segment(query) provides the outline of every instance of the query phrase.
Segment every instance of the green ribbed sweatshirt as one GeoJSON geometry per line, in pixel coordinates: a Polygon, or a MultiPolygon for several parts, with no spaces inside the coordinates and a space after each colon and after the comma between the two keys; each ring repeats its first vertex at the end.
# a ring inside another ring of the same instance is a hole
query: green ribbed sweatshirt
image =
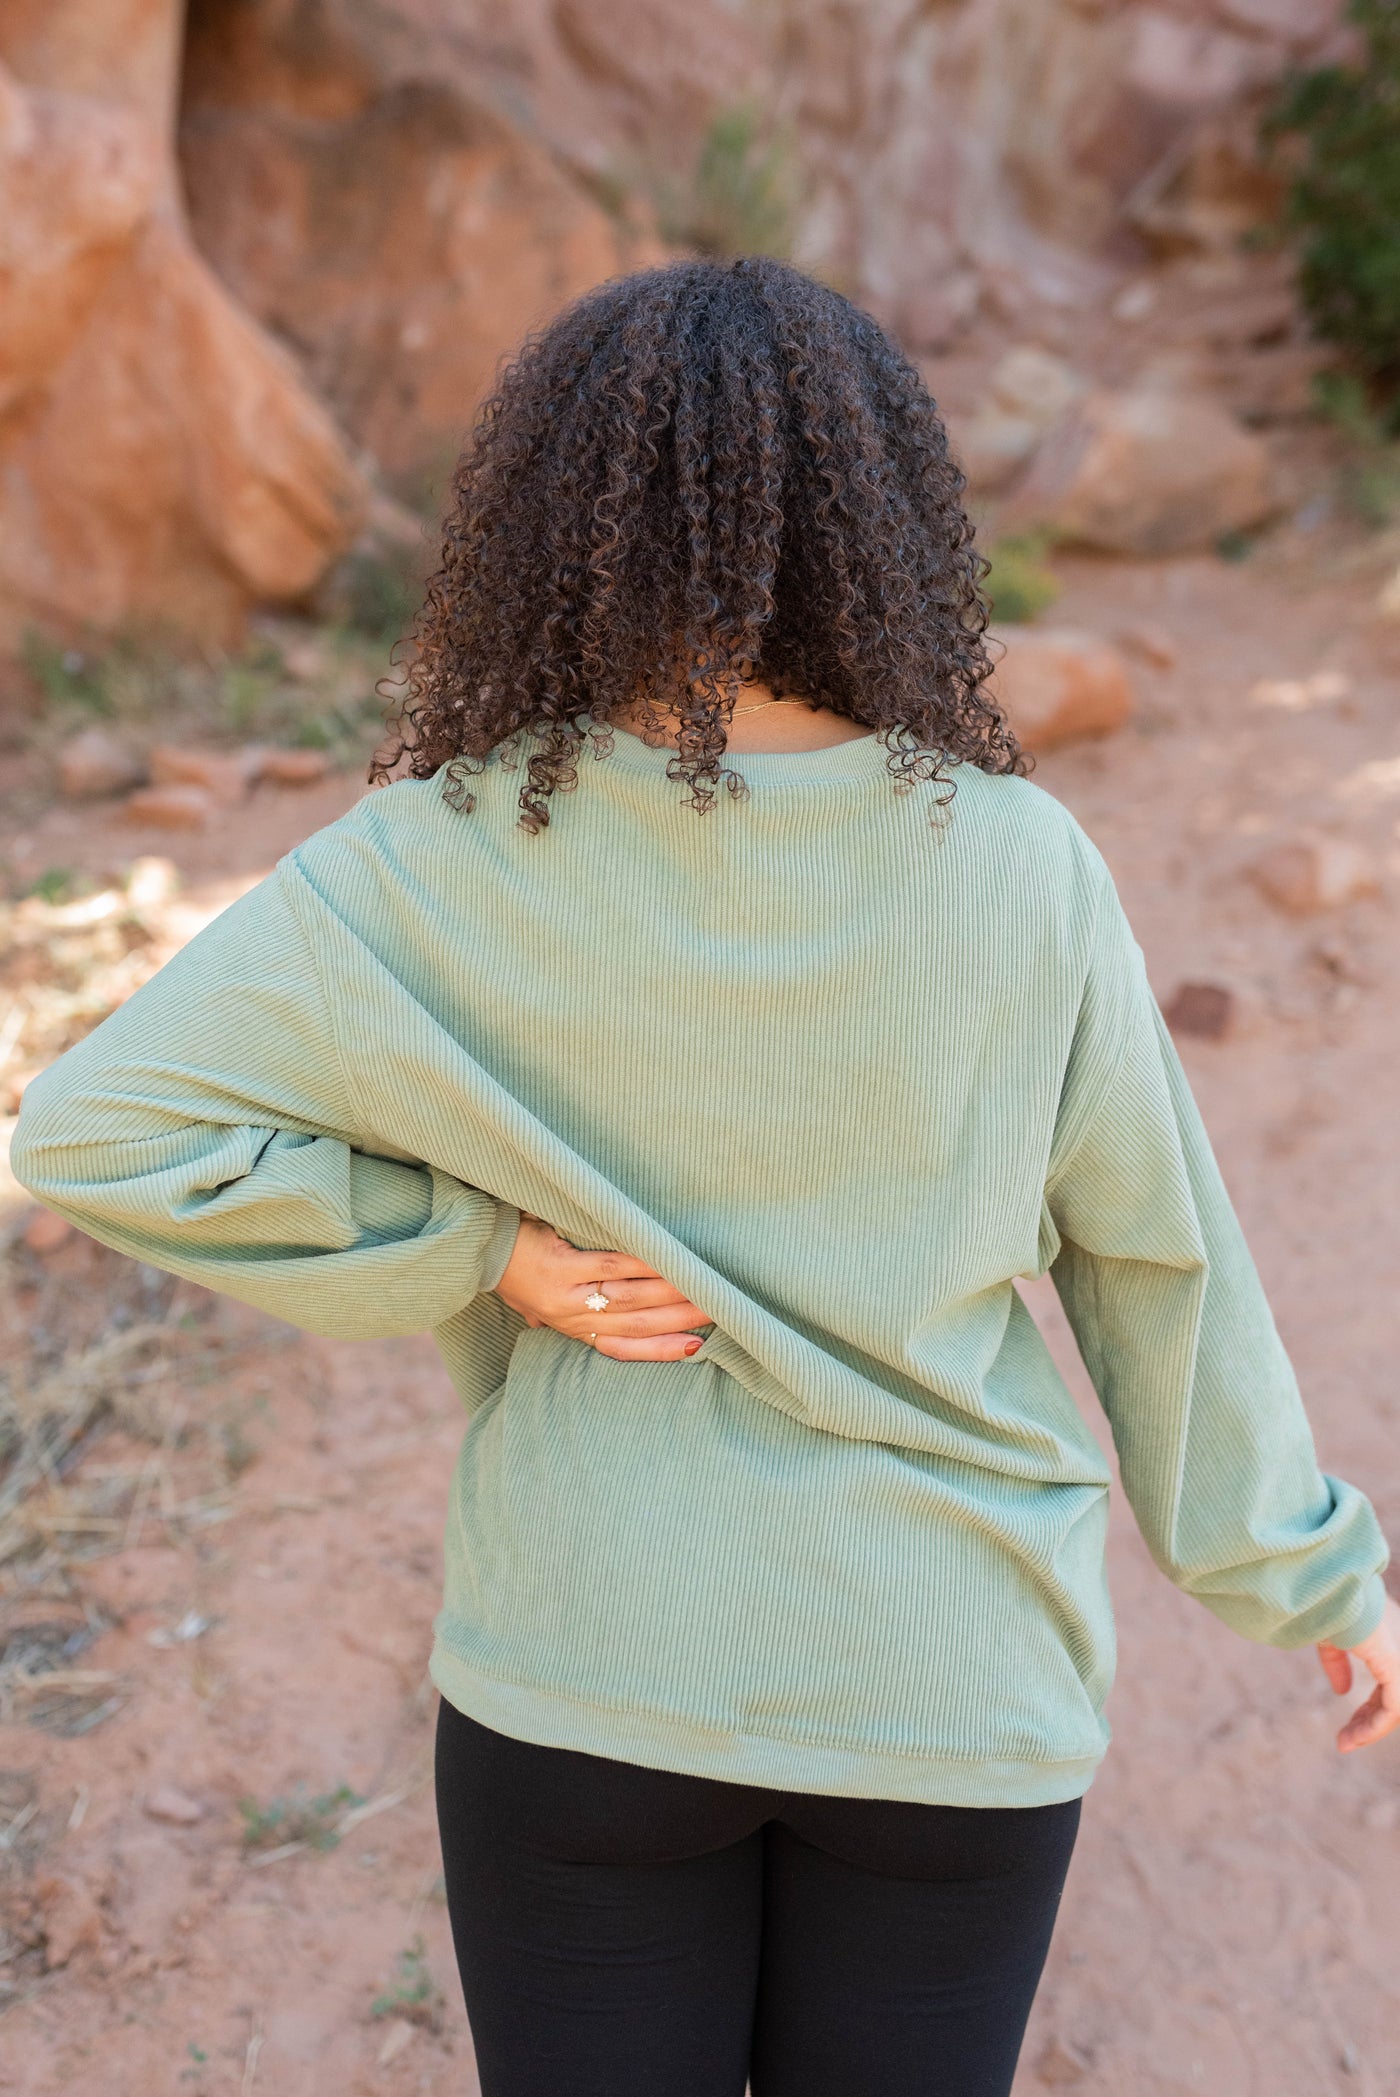
{"type": "Polygon", "coordinates": [[[1081,1794],[1104,1751],[1114,1641],[1103,1554],[1110,1474],[1012,1284],[1051,1271],[1111,1426],[1127,1497],[1162,1570],[1245,1636],[1282,1646],[1361,1639],[1380,1617],[1385,1546],[1367,1499],[1319,1470],[1296,1384],[1104,862],[1065,809],[1031,784],[960,768],[952,810],[935,822],[932,786],[897,795],[874,736],[811,753],[737,757],[750,794],[698,816],[666,773],[667,755],[620,731],[536,837],[516,825],[520,772],[493,759],[470,815],[449,811],[435,782],[393,784],[299,847],[25,1093],[14,1168],[38,1198],[104,1242],[321,1333],[347,1337],[433,1332],[468,1414],[450,1500],[432,1676],[452,1704],[513,1736],[720,1779],[809,1791],[977,1805],[1036,1804],[1081,1794]],[[493,1294],[523,1208],[576,1243],[640,1255],[707,1311],[715,1330],[690,1360],[620,1364],[548,1329],[530,1330],[493,1294]]]}

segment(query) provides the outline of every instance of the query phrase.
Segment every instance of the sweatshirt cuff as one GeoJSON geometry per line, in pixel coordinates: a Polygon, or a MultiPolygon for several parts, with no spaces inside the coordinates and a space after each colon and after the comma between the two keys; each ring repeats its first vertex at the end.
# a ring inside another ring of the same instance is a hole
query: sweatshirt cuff
{"type": "Polygon", "coordinates": [[[496,1220],[483,1252],[478,1287],[480,1294],[494,1289],[504,1272],[513,1251],[521,1219],[520,1211],[512,1205],[498,1201],[496,1220]]]}
{"type": "Polygon", "coordinates": [[[1385,1608],[1387,1593],[1381,1574],[1377,1573],[1370,1577],[1357,1604],[1339,1627],[1320,1642],[1334,1645],[1344,1650],[1351,1648],[1364,1641],[1378,1627],[1385,1608]]]}

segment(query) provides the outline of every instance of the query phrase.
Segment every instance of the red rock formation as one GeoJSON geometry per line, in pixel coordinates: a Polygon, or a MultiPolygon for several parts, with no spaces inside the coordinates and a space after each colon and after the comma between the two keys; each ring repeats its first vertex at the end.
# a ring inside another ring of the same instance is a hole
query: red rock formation
{"type": "Polygon", "coordinates": [[[643,258],[644,252],[536,139],[481,96],[470,46],[453,50],[454,8],[298,11],[277,0],[203,1],[191,13],[180,151],[195,231],[202,249],[246,306],[296,350],[304,369],[360,441],[390,470],[445,471],[503,355],[571,296],[643,258]]]}
{"type": "Polygon", "coordinates": [[[180,6],[165,0],[11,0],[0,26],[0,107],[0,646],[14,646],[29,623],[108,631],[135,622],[168,626],[218,642],[234,637],[251,602],[302,596],[355,532],[365,491],[336,429],[287,356],[234,301],[191,244],[180,209],[171,144],[180,6]]]}

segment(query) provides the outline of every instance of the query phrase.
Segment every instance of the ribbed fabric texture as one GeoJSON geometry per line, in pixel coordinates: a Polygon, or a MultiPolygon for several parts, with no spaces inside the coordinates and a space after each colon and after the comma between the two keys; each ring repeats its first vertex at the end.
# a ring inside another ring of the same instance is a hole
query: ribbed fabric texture
{"type": "Polygon", "coordinates": [[[813,753],[736,759],[750,791],[699,818],[666,775],[667,755],[620,731],[537,838],[517,827],[518,771],[493,760],[470,816],[449,812],[435,783],[397,783],[304,844],[25,1094],[14,1169],[40,1199],[100,1239],[319,1332],[355,1337],[432,1329],[470,1414],[452,1491],[433,1677],[465,1713],[516,1736],[707,1776],[790,1789],[977,1805],[1038,1804],[1082,1793],[1104,1749],[1114,1642],[1103,1555],[1109,1474],[1012,1283],[1051,1269],[1111,1424],[1128,1497],[1162,1570],[1247,1637],[1286,1646],[1363,1637],[1380,1617],[1385,1546],[1367,1500],[1320,1470],[1292,1374],[1104,863],[1067,812],[1034,786],[962,769],[945,816],[927,785],[896,794],[875,737],[813,753]],[[621,1365],[549,1330],[529,1330],[492,1294],[523,1208],[576,1242],[640,1254],[706,1309],[716,1329],[694,1358],[621,1365]]]}

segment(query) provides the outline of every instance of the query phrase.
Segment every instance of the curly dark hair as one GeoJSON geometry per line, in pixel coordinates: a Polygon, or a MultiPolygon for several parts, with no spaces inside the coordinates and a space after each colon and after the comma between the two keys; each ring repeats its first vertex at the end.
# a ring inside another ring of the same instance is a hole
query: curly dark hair
{"type": "Polygon", "coordinates": [[[721,784],[742,795],[742,775],[725,763],[728,717],[742,679],[831,708],[883,736],[896,786],[947,777],[963,761],[995,774],[1027,769],[1005,717],[982,689],[989,672],[979,556],[940,413],[917,372],[875,320],[838,293],[775,259],[733,261],[681,261],[610,282],[582,297],[522,348],[481,410],[452,482],[440,565],[430,581],[371,779],[444,774],[444,798],[461,811],[474,805],[469,780],[501,745],[517,764],[526,745],[520,821],[533,832],[548,824],[551,794],[574,787],[584,742],[606,757],[616,711],[638,709],[649,735],[668,727],[678,746],[667,770],[704,812],[721,784]]]}

